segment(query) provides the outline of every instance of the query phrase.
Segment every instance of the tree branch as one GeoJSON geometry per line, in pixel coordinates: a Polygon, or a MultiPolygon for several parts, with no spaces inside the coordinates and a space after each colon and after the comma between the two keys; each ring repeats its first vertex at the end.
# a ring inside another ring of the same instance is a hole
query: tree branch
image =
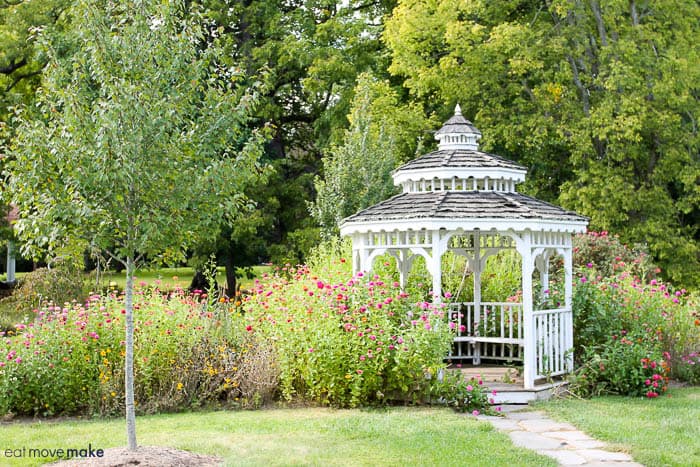
{"type": "Polygon", "coordinates": [[[5,89],[4,92],[8,92],[13,88],[22,80],[33,76],[40,75],[43,70],[43,66],[41,69],[21,75],[17,76],[5,89]]]}
{"type": "Polygon", "coordinates": [[[602,46],[608,46],[607,34],[603,20],[601,11],[600,6],[597,1],[591,0],[590,5],[595,17],[597,27],[602,46]]]}
{"type": "Polygon", "coordinates": [[[580,79],[579,75],[578,68],[572,56],[568,55],[566,60],[569,62],[572,72],[573,81],[575,85],[581,94],[582,101],[584,113],[586,117],[590,117],[590,104],[589,93],[588,89],[584,86],[580,79]]]}
{"type": "Polygon", "coordinates": [[[28,58],[24,57],[19,61],[14,63],[6,66],[4,67],[0,67],[0,74],[10,75],[12,73],[18,69],[26,65],[27,63],[27,59],[28,58]]]}

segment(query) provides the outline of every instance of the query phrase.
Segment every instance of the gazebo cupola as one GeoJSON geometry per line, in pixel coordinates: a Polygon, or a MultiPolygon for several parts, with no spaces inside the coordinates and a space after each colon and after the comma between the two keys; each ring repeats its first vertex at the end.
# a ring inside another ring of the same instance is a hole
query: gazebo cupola
{"type": "Polygon", "coordinates": [[[525,387],[532,388],[537,380],[571,371],[573,339],[571,307],[572,299],[572,235],[586,230],[587,218],[540,200],[517,192],[516,185],[524,181],[527,168],[512,161],[479,150],[480,131],[464,117],[457,105],[454,115],[434,134],[439,143],[437,150],[421,156],[396,169],[393,174],[394,183],[402,188],[402,193],[359,212],[343,220],[340,226],[341,235],[351,237],[353,242],[353,267],[356,272],[372,270],[374,259],[387,253],[395,258],[401,285],[405,285],[414,260],[422,256],[432,277],[432,292],[436,300],[442,300],[442,257],[448,251],[465,257],[474,282],[473,301],[466,303],[450,302],[450,319],[457,331],[452,359],[467,359],[478,365],[482,358],[523,362],[525,387]],[[481,301],[481,274],[488,258],[505,249],[515,249],[521,257],[522,303],[505,302],[506,296],[498,302],[481,301]],[[537,270],[543,296],[549,288],[549,262],[556,255],[563,260],[563,298],[553,310],[537,303],[533,294],[533,275],[537,270]]]}
{"type": "Polygon", "coordinates": [[[458,104],[453,115],[435,135],[438,145],[438,151],[423,156],[397,169],[393,174],[394,184],[402,187],[404,193],[411,193],[429,191],[484,191],[515,192],[515,184],[524,181],[527,169],[524,167],[494,155],[478,151],[478,141],[481,137],[481,132],[469,121],[463,117],[458,104]]]}

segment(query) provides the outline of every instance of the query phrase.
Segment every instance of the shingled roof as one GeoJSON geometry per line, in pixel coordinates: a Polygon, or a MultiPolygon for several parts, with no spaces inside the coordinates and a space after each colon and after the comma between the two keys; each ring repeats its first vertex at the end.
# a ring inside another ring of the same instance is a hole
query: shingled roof
{"type": "Polygon", "coordinates": [[[443,125],[435,134],[437,136],[445,134],[472,133],[481,136],[481,133],[470,121],[463,117],[460,106],[458,104],[455,109],[455,114],[443,124],[443,125]]]}
{"type": "Polygon", "coordinates": [[[453,150],[439,150],[426,154],[415,159],[398,168],[395,172],[413,170],[448,167],[453,168],[506,168],[520,170],[527,170],[527,168],[514,162],[499,156],[475,150],[461,149],[453,150]]]}
{"type": "Polygon", "coordinates": [[[470,219],[474,220],[485,219],[516,220],[546,220],[570,222],[586,222],[587,218],[549,203],[519,193],[472,191],[437,191],[418,193],[402,193],[359,212],[345,219],[342,223],[369,222],[400,220],[404,221],[428,219],[470,219]]]}

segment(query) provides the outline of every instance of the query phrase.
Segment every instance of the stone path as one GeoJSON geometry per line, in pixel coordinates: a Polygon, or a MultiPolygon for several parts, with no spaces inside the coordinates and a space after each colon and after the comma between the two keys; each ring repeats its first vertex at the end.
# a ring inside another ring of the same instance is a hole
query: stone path
{"type": "Polygon", "coordinates": [[[508,434],[515,445],[531,449],[541,454],[554,458],[562,466],[636,466],[643,467],[642,464],[634,462],[631,456],[625,453],[609,451],[606,443],[592,438],[568,423],[557,422],[547,417],[544,412],[537,411],[529,412],[520,411],[527,406],[504,406],[502,410],[506,417],[484,416],[478,416],[479,419],[488,421],[497,429],[508,434]]]}

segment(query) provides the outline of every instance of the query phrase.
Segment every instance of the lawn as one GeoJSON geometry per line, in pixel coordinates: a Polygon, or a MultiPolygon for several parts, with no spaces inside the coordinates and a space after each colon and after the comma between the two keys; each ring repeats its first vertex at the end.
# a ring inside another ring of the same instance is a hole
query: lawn
{"type": "Polygon", "coordinates": [[[593,436],[631,454],[636,461],[645,465],[700,466],[700,387],[672,389],[668,395],[651,400],[643,398],[617,397],[602,397],[585,400],[567,399],[538,404],[537,408],[547,411],[554,419],[569,422],[593,436]]]}
{"type": "MultiPolygon", "coordinates": [[[[189,267],[181,267],[179,268],[145,269],[141,269],[136,272],[136,282],[142,281],[151,285],[160,280],[160,288],[171,289],[178,287],[185,289],[189,287],[195,271],[189,267]]],[[[254,278],[247,278],[242,271],[238,271],[244,275],[239,280],[240,287],[244,289],[249,288],[252,284],[255,277],[260,277],[263,273],[272,271],[272,267],[268,266],[252,266],[254,278]]],[[[113,272],[106,274],[103,281],[104,283],[115,282],[119,288],[124,288],[126,280],[125,275],[125,270],[119,273],[113,272]]],[[[222,286],[226,284],[225,271],[224,267],[219,267],[217,271],[217,283],[222,286]]]]}
{"type": "MultiPolygon", "coordinates": [[[[384,410],[337,410],[316,408],[250,411],[224,411],[146,416],[136,419],[140,445],[161,445],[221,457],[227,465],[455,465],[488,465],[555,466],[555,461],[525,449],[514,447],[506,435],[493,430],[490,424],[446,409],[411,408],[395,408],[384,410]]],[[[124,421],[109,420],[14,423],[0,425],[0,465],[37,465],[50,459],[9,458],[5,450],[28,449],[86,448],[101,449],[125,444],[124,421]]]]}

